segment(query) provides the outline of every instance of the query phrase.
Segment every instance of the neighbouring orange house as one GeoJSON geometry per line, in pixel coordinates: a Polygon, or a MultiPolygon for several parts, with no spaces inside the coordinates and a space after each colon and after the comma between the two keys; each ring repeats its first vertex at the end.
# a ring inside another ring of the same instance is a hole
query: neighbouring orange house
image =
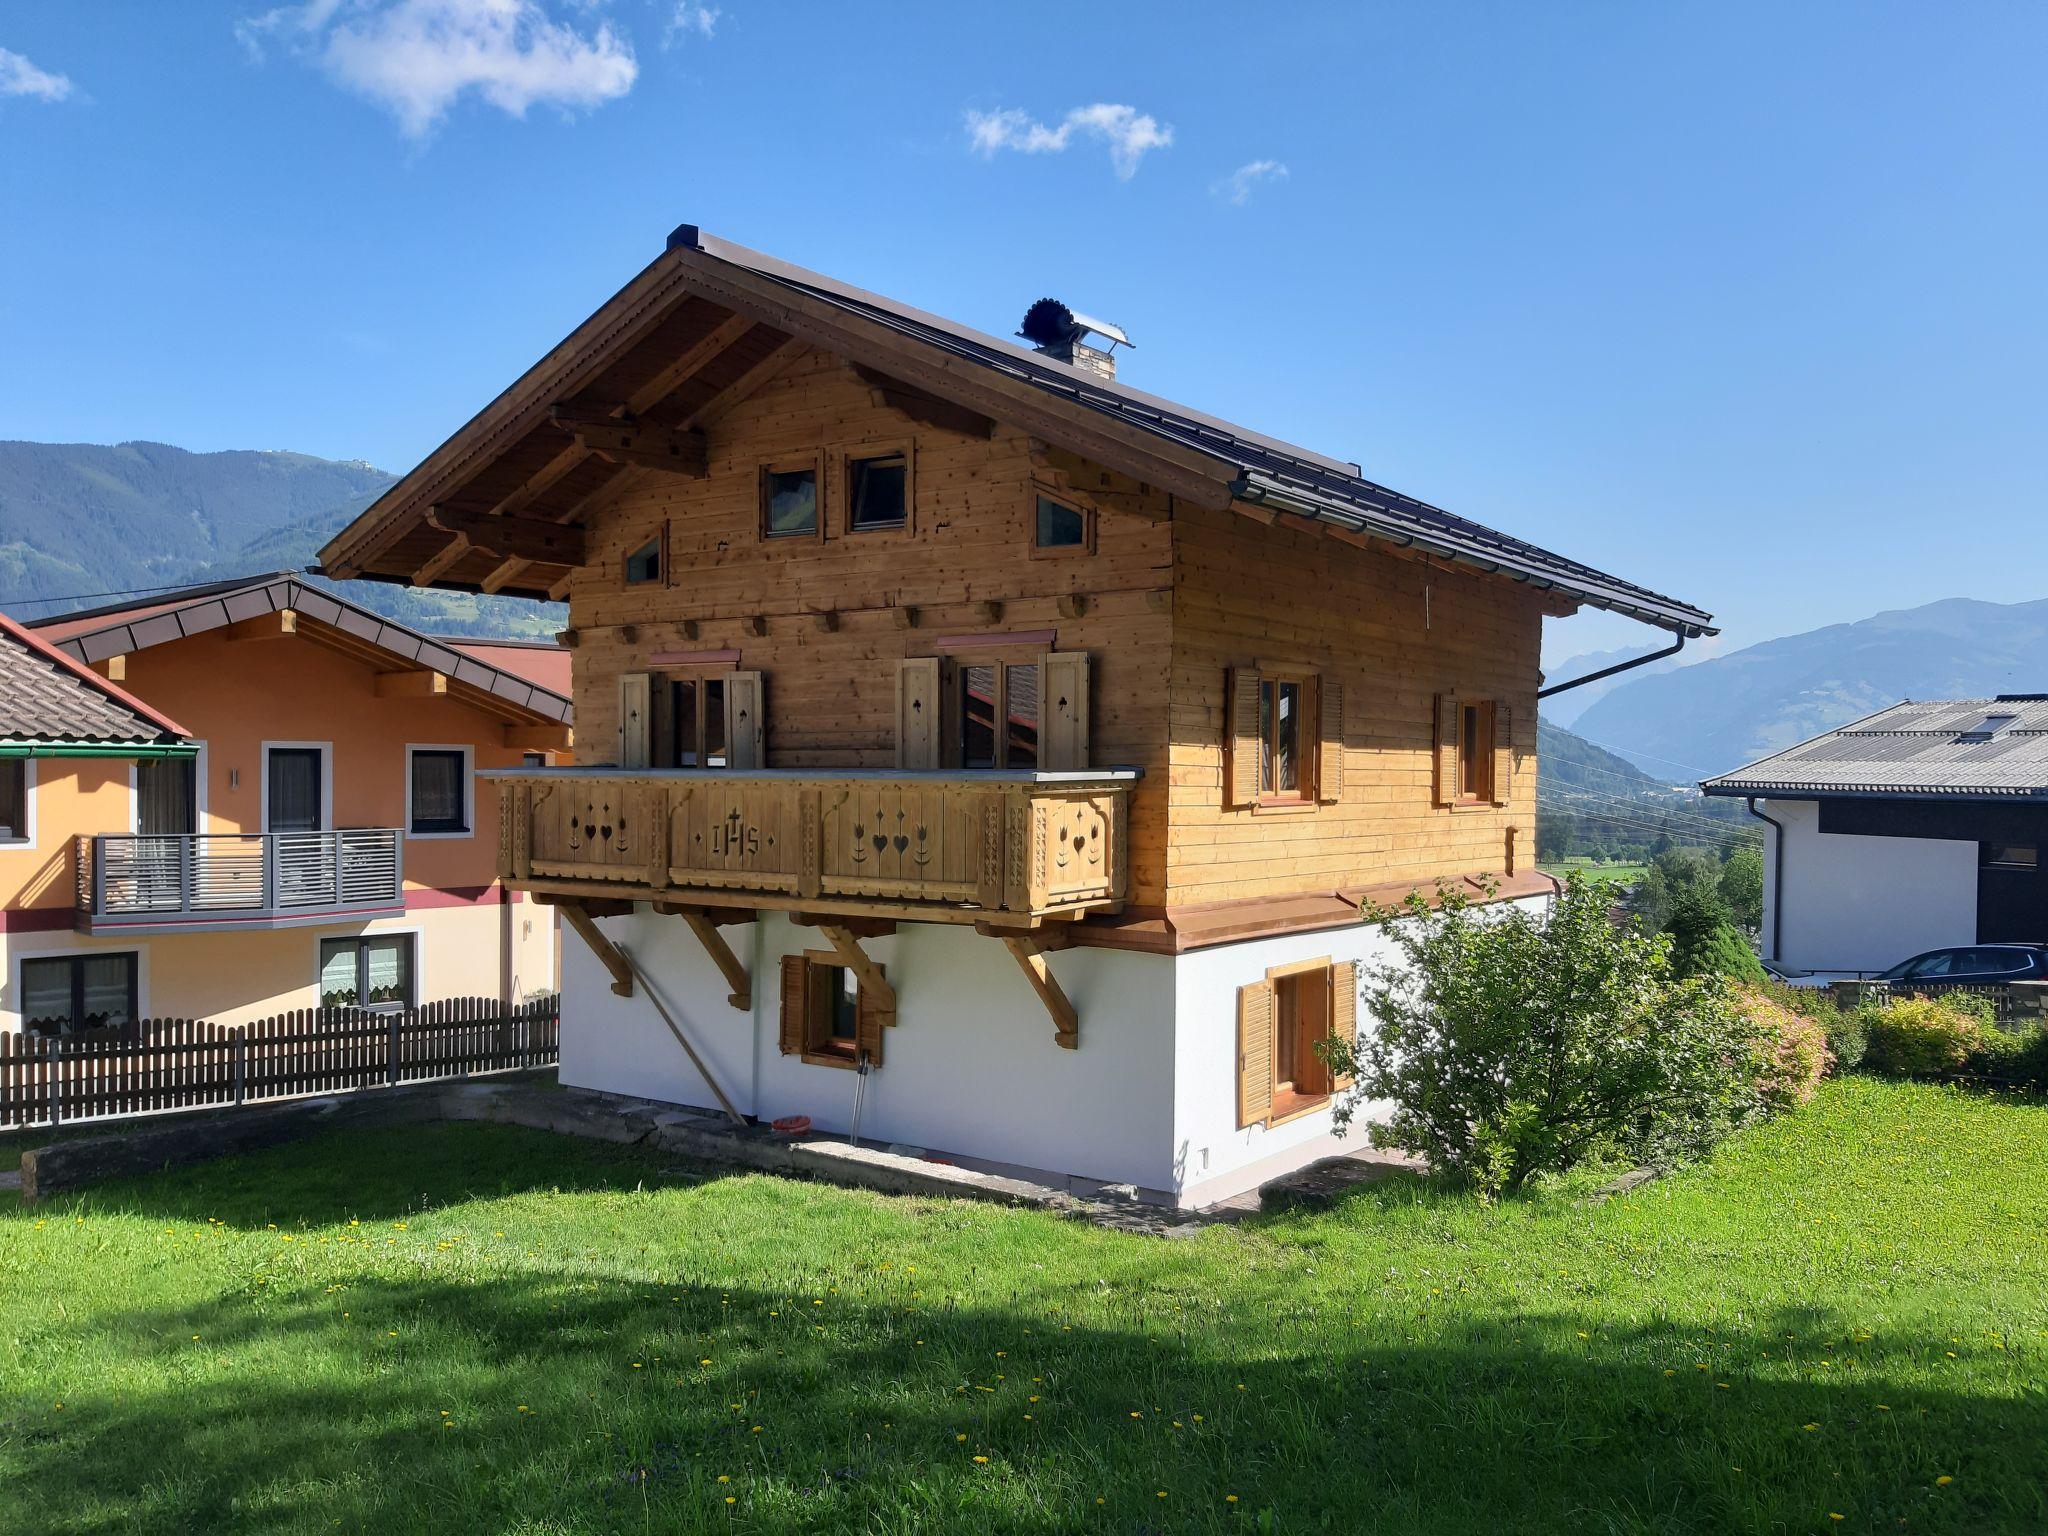
{"type": "MultiPolygon", "coordinates": [[[[65,615],[22,631],[40,654],[149,711],[184,744],[179,749],[75,760],[20,757],[18,835],[0,844],[0,1028],[60,1032],[131,1017],[203,1017],[230,1023],[315,1005],[402,1007],[463,995],[518,999],[556,987],[554,915],[496,879],[498,789],[477,770],[563,763],[572,741],[567,658],[556,646],[431,638],[281,573],[160,595],[146,602],[65,615]],[[77,975],[97,977],[99,1005],[79,1002],[77,975]]],[[[11,785],[0,778],[0,822],[11,785]]]]}

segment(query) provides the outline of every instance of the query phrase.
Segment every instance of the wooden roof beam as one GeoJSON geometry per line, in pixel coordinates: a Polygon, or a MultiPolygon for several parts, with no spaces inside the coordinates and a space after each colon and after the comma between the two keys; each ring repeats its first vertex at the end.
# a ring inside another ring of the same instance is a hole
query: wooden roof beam
{"type": "Polygon", "coordinates": [[[577,567],[584,563],[586,550],[584,529],[539,519],[462,512],[437,505],[429,509],[428,524],[466,539],[470,548],[505,559],[517,558],[530,562],[577,567]]]}
{"type": "Polygon", "coordinates": [[[230,624],[220,631],[221,637],[229,641],[265,640],[295,636],[298,631],[298,614],[294,609],[284,608],[271,613],[230,624]]]}
{"type": "Polygon", "coordinates": [[[788,338],[689,415],[683,423],[684,430],[699,429],[713,425],[787,369],[808,344],[795,338],[788,338]]]}
{"type": "Polygon", "coordinates": [[[421,565],[410,578],[415,587],[426,587],[462,561],[472,550],[466,535],[457,533],[439,552],[421,565]]]}
{"type": "Polygon", "coordinates": [[[373,686],[375,697],[382,699],[412,699],[442,697],[448,692],[449,678],[444,674],[429,670],[424,671],[410,670],[406,671],[381,672],[376,675],[373,686]]]}
{"type": "Polygon", "coordinates": [[[628,398],[624,409],[628,414],[639,415],[653,408],[701,371],[707,365],[753,330],[757,323],[750,315],[734,314],[682,353],[628,398]]]}

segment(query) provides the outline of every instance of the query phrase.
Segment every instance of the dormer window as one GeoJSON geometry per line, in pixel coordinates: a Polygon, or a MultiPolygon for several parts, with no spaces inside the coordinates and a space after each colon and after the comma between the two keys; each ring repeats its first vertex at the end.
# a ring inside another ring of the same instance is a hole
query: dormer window
{"type": "Polygon", "coordinates": [[[848,533],[905,528],[909,520],[910,494],[909,455],[902,449],[849,455],[846,476],[848,533]]]}

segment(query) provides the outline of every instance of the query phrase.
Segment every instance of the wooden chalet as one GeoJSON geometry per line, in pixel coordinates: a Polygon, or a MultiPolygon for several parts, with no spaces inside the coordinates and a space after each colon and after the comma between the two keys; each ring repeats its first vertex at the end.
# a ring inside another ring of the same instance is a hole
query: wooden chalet
{"type": "Polygon", "coordinates": [[[347,528],[321,554],[327,574],[567,600],[582,767],[501,772],[500,877],[561,907],[604,965],[565,982],[564,1080],[841,1124],[851,1111],[817,1066],[861,1067],[869,1132],[970,1157],[1119,1180],[1188,1203],[1326,1147],[1330,1093],[1312,1046],[1355,1016],[1356,964],[1380,942],[1358,905],[1446,881],[1488,881],[1502,901],[1548,893],[1532,866],[1541,621],[1591,603],[1686,637],[1712,632],[1709,614],[1369,482],[1358,468],[1135,391],[1115,375],[1121,332],[1048,301],[1032,306],[1020,341],[1000,340],[682,226],[661,256],[347,528]]]}

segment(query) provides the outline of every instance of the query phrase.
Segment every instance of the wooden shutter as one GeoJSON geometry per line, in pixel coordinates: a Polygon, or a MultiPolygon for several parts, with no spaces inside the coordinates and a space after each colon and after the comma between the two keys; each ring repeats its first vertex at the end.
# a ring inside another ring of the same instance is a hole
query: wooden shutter
{"type": "Polygon", "coordinates": [[[896,766],[901,769],[919,771],[940,769],[941,719],[940,660],[935,658],[908,658],[898,664],[896,702],[897,719],[896,766]]]}
{"type": "Polygon", "coordinates": [[[1238,1123],[1240,1128],[1270,1122],[1273,1091],[1275,992],[1271,982],[1262,981],[1241,987],[1238,992],[1238,1123]]]}
{"type": "Polygon", "coordinates": [[[1342,798],[1344,761],[1342,684],[1334,678],[1323,676],[1317,679],[1317,701],[1319,744],[1316,784],[1318,801],[1333,804],[1342,798]]]}
{"type": "Polygon", "coordinates": [[[1260,700],[1260,678],[1256,668],[1230,668],[1227,675],[1227,738],[1225,804],[1233,806],[1249,806],[1259,797],[1261,744],[1259,710],[1260,700]]]}
{"type": "Polygon", "coordinates": [[[1041,765],[1053,771],[1080,771],[1090,767],[1089,718],[1089,658],[1086,652],[1055,652],[1046,656],[1042,671],[1041,710],[1041,765]]]}
{"type": "Polygon", "coordinates": [[[619,682],[619,720],[618,761],[621,768],[640,769],[650,766],[651,676],[643,671],[621,674],[619,682]]]}
{"type": "Polygon", "coordinates": [[[781,1006],[779,1048],[782,1054],[800,1054],[804,1048],[809,1015],[809,963],[801,954],[786,956],[781,960],[781,1006]]]}
{"type": "Polygon", "coordinates": [[[1434,748],[1435,769],[1434,773],[1435,803],[1439,805],[1451,805],[1459,798],[1459,747],[1462,705],[1460,699],[1455,694],[1437,694],[1436,699],[1436,714],[1434,748]]]}
{"type": "MultiPolygon", "coordinates": [[[[1335,963],[1330,969],[1330,1030],[1332,1037],[1355,1047],[1356,1043],[1359,966],[1355,960],[1335,963]]],[[[1332,1091],[1344,1091],[1353,1086],[1354,1078],[1348,1074],[1334,1077],[1332,1091]]]]}
{"type": "MultiPolygon", "coordinates": [[[[882,1064],[885,1027],[895,1024],[894,1010],[881,1005],[873,988],[863,985],[858,989],[856,1033],[858,1051],[865,1052],[870,1066],[878,1067],[882,1064]]],[[[886,980],[886,968],[877,968],[886,980]]]]}
{"type": "Polygon", "coordinates": [[[1504,702],[1496,702],[1492,707],[1492,726],[1494,745],[1494,761],[1492,802],[1497,806],[1505,806],[1510,802],[1514,764],[1512,737],[1512,708],[1504,702]]]}
{"type": "Polygon", "coordinates": [[[728,745],[728,766],[734,769],[753,769],[765,766],[763,690],[763,674],[758,671],[735,671],[725,675],[726,736],[728,745]]]}

